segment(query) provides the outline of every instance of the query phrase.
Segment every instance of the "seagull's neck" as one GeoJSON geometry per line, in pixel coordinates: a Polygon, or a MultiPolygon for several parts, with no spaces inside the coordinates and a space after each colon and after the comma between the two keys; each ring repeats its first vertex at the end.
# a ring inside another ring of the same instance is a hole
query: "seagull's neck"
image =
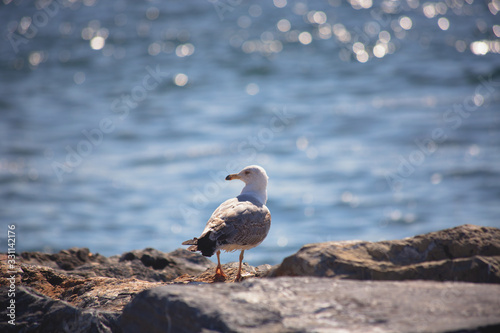
{"type": "Polygon", "coordinates": [[[246,184],[242,191],[241,191],[240,195],[249,195],[256,198],[258,201],[265,205],[267,201],[267,191],[265,187],[264,188],[256,186],[254,185],[256,184],[246,184]]]}

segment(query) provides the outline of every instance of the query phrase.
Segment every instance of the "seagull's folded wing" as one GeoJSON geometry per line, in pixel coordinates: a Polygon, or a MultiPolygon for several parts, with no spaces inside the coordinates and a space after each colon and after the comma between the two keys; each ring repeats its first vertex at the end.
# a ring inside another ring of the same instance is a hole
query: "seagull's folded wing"
{"type": "Polygon", "coordinates": [[[267,207],[253,200],[249,201],[248,198],[233,198],[222,203],[216,210],[208,222],[202,236],[210,232],[209,238],[217,242],[218,247],[227,251],[233,251],[237,249],[248,248],[254,247],[261,243],[266,237],[270,227],[271,221],[270,213],[267,207]]]}

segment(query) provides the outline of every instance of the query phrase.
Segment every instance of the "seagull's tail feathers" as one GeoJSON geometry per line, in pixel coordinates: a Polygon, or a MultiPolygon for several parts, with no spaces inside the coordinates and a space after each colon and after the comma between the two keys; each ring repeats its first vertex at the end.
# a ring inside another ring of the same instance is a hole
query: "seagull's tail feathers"
{"type": "Polygon", "coordinates": [[[191,240],[187,240],[182,243],[182,245],[197,245],[198,243],[198,238],[194,237],[196,238],[194,238],[191,240]]]}
{"type": "Polygon", "coordinates": [[[191,240],[184,241],[181,245],[192,245],[186,249],[193,252],[198,251],[200,251],[201,252],[203,256],[210,257],[215,253],[216,249],[216,241],[210,238],[211,232],[209,232],[199,238],[196,238],[196,237],[191,240]]]}
{"type": "Polygon", "coordinates": [[[198,242],[198,238],[194,237],[196,238],[190,239],[192,240],[187,240],[182,243],[182,245],[192,245],[186,249],[192,252],[198,251],[198,245],[197,247],[198,242]]]}

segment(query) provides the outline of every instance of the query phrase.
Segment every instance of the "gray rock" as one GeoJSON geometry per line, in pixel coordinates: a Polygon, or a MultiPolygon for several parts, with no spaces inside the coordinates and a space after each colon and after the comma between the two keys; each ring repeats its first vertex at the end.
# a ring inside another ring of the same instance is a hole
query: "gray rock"
{"type": "Polygon", "coordinates": [[[356,241],[338,242],[330,242],[305,245],[295,254],[284,259],[282,263],[270,273],[270,276],[312,276],[331,277],[364,280],[418,280],[457,281],[488,283],[500,283],[500,228],[482,227],[471,225],[464,225],[455,228],[443,230],[400,240],[373,242],[356,241]]]}
{"type": "MultiPolygon", "coordinates": [[[[185,250],[166,253],[152,249],[138,250],[107,258],[80,248],[65,250],[56,254],[22,253],[16,278],[16,327],[0,320],[0,332],[173,332],[430,332],[481,333],[500,332],[500,285],[492,284],[500,282],[500,229],[467,225],[401,240],[379,242],[334,242],[307,245],[276,268],[265,265],[257,267],[244,266],[247,279],[244,283],[228,283],[210,284],[214,265],[210,260],[185,250]],[[450,280],[484,282],[489,284],[452,282],[408,281],[355,281],[346,279],[368,280],[450,280]],[[305,276],[310,277],[278,277],[273,279],[257,277],[280,275],[305,276]]],[[[3,254],[0,259],[0,285],[6,285],[8,268],[3,254]]],[[[225,264],[227,282],[232,282],[236,264],[225,264]]],[[[4,289],[0,289],[0,306],[5,309],[9,300],[4,289]]]]}
{"type": "MultiPolygon", "coordinates": [[[[0,322],[0,332],[38,332],[42,333],[49,332],[94,333],[117,333],[122,332],[118,325],[119,312],[113,312],[101,311],[96,309],[82,310],[62,301],[56,300],[41,294],[31,289],[20,286],[16,291],[15,301],[16,311],[15,326],[11,325],[3,318],[0,322]]],[[[3,310],[8,306],[10,299],[5,291],[0,292],[0,305],[3,310]]]]}
{"type": "Polygon", "coordinates": [[[119,262],[122,262],[138,260],[146,267],[150,267],[156,270],[164,270],[168,268],[173,269],[174,275],[191,274],[196,274],[203,272],[207,269],[216,266],[211,260],[196,253],[182,249],[178,249],[169,253],[165,253],[152,248],[147,248],[143,250],[135,250],[124,254],[120,257],[119,262]]]}
{"type": "Polygon", "coordinates": [[[447,282],[411,281],[404,282],[384,281],[358,281],[305,277],[284,277],[272,279],[256,279],[234,284],[168,285],[141,292],[125,308],[119,323],[124,333],[147,332],[168,332],[172,333],[197,332],[361,332],[485,332],[500,329],[500,285],[447,282]]]}

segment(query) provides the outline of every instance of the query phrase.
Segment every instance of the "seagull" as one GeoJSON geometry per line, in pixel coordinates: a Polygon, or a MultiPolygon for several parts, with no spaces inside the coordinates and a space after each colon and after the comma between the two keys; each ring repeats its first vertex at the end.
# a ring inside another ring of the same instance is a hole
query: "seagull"
{"type": "Polygon", "coordinates": [[[230,174],[224,179],[229,180],[239,179],[244,182],[245,186],[239,195],[222,203],[213,213],[207,223],[200,237],[185,241],[181,245],[192,245],[187,249],[193,252],[200,251],[203,256],[210,257],[216,252],[218,263],[215,274],[215,280],[225,280],[226,276],[222,270],[220,255],[221,249],[229,253],[240,249],[239,266],[236,281],[240,281],[244,251],[258,246],[266,237],[270,228],[271,222],[270,212],[266,206],[268,177],[265,170],[261,167],[256,165],[246,167],[237,174],[230,174]]]}

